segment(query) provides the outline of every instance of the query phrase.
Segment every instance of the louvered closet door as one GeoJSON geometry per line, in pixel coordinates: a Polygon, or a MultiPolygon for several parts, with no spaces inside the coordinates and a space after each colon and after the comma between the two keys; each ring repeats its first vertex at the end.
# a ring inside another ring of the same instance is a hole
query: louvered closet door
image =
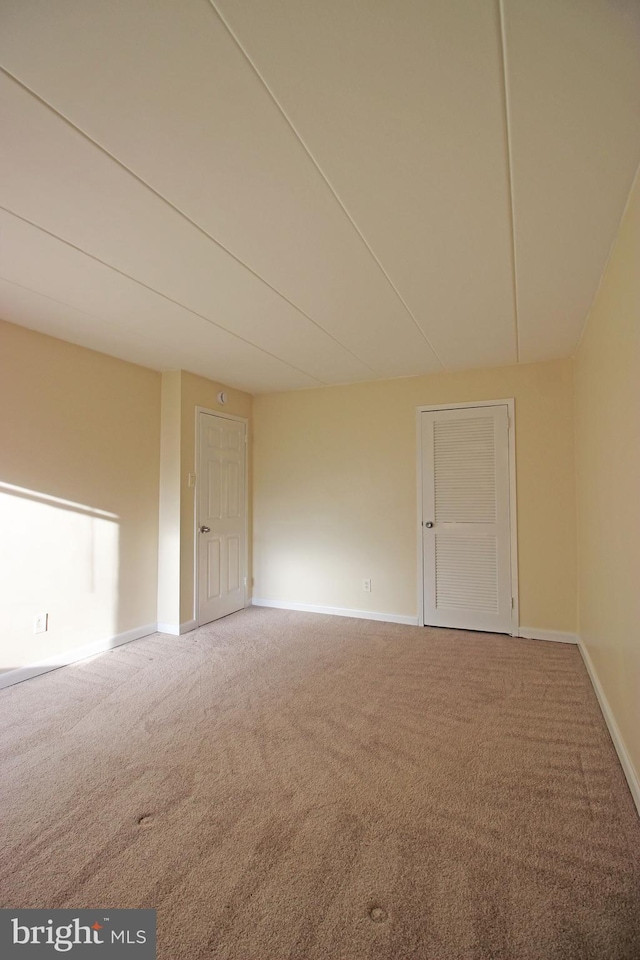
{"type": "Polygon", "coordinates": [[[511,633],[511,569],[510,546],[508,408],[504,405],[422,412],[423,489],[424,624],[505,633],[511,633]]]}

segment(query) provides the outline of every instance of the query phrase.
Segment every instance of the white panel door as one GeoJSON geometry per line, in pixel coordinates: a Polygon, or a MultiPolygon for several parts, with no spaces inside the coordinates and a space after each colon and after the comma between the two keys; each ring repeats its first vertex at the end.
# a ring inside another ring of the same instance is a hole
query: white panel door
{"type": "Polygon", "coordinates": [[[506,404],[426,412],[421,413],[423,472],[422,531],[424,571],[424,623],[430,625],[495,632],[510,633],[512,612],[508,409],[506,404]]]}
{"type": "Polygon", "coordinates": [[[198,595],[198,624],[204,624],[245,607],[246,543],[245,469],[246,443],[246,423],[200,412],[198,420],[197,509],[198,595]]]}

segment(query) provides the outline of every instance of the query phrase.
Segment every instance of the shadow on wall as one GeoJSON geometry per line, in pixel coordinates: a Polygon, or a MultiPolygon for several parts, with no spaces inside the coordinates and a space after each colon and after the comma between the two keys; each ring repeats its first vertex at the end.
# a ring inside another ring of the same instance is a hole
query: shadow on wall
{"type": "Polygon", "coordinates": [[[116,633],[118,616],[119,536],[119,517],[112,513],[0,481],[0,670],[12,669],[39,662],[56,663],[56,655],[87,643],[88,626],[91,625],[91,639],[109,638],[116,633]],[[45,632],[35,632],[36,617],[47,616],[45,632]]]}

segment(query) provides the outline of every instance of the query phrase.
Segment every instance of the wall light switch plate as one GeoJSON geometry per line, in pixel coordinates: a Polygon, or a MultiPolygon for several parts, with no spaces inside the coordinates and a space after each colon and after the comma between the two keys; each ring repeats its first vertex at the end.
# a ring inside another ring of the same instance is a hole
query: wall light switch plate
{"type": "Polygon", "coordinates": [[[36,634],[48,631],[48,613],[37,614],[34,620],[34,633],[36,634]]]}

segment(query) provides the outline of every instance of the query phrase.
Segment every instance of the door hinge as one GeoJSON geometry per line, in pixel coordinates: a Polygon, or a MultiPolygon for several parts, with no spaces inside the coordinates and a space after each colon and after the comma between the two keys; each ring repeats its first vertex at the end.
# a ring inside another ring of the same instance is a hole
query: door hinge
{"type": "Polygon", "coordinates": [[[513,596],[511,599],[511,609],[514,609],[515,605],[515,601],[513,596]]]}

